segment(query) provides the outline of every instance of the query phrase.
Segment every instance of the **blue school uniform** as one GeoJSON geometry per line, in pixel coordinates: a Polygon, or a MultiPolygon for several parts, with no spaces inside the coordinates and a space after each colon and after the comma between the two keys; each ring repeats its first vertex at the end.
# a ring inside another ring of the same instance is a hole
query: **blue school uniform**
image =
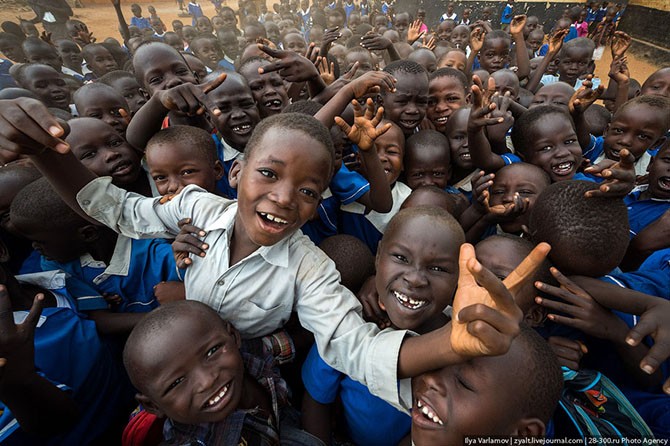
{"type": "Polygon", "coordinates": [[[569,41],[578,37],[577,27],[573,24],[571,24],[568,33],[564,39],[564,43],[569,41]]]}
{"type": "Polygon", "coordinates": [[[119,295],[123,300],[114,311],[121,312],[147,312],[157,307],[158,303],[154,295],[153,287],[163,281],[182,281],[177,271],[170,242],[163,239],[147,239],[137,240],[119,235],[113,255],[108,266],[103,262],[97,261],[87,254],[76,260],[66,263],[61,263],[43,259],[42,264],[43,270],[60,269],[78,278],[91,285],[100,292],[119,295]]]}
{"type": "Polygon", "coordinates": [[[346,205],[356,201],[369,191],[370,187],[369,182],[361,175],[354,171],[350,171],[343,163],[331,180],[329,187],[322,195],[322,199],[317,209],[319,218],[308,222],[300,229],[306,235],[318,246],[325,238],[338,234],[337,225],[339,218],[339,209],[342,204],[346,205]]]}
{"type": "Polygon", "coordinates": [[[201,6],[197,3],[191,2],[189,2],[188,7],[188,14],[192,16],[192,26],[196,26],[197,19],[203,16],[204,16],[201,6]]]}
{"type": "MultiPolygon", "coordinates": [[[[84,318],[73,309],[74,301],[65,288],[65,273],[58,271],[50,271],[16,277],[20,282],[36,285],[51,291],[57,299],[57,307],[43,308],[35,333],[34,343],[35,347],[34,357],[37,372],[72,397],[79,409],[77,422],[66,432],[47,438],[31,436],[22,431],[9,408],[0,401],[0,442],[4,445],[39,446],[93,444],[111,425],[127,415],[124,410],[133,399],[133,392],[119,363],[115,361],[108,346],[101,341],[94,322],[84,318]]],[[[28,311],[14,311],[15,323],[21,323],[28,315],[28,311]]]]}
{"type": "Polygon", "coordinates": [[[130,25],[136,27],[140,29],[151,29],[152,27],[148,18],[144,17],[137,17],[133,16],[131,19],[130,25]]]}
{"type": "Polygon", "coordinates": [[[374,255],[376,254],[378,244],[391,218],[399,211],[402,204],[412,191],[407,185],[398,181],[393,185],[392,190],[393,205],[391,211],[383,214],[373,211],[366,213],[366,208],[363,204],[356,202],[341,206],[340,211],[340,232],[357,237],[365,243],[374,255]]]}
{"type": "Polygon", "coordinates": [[[658,199],[654,198],[640,199],[641,194],[648,189],[648,185],[641,185],[632,190],[624,199],[625,204],[627,205],[631,238],[635,237],[641,231],[650,224],[659,219],[670,207],[670,199],[658,199]]]}
{"type": "Polygon", "coordinates": [[[235,160],[241,157],[242,153],[233,148],[225,142],[221,136],[217,134],[212,134],[212,138],[214,139],[217,149],[217,156],[223,165],[224,171],[222,178],[217,181],[216,186],[217,191],[227,198],[233,199],[237,199],[237,191],[229,183],[228,176],[231,168],[235,160]]]}
{"type": "Polygon", "coordinates": [[[308,355],[302,367],[302,377],[305,388],[312,398],[322,404],[330,404],[336,401],[338,395],[343,403],[348,434],[356,445],[382,445],[396,444],[411,431],[411,417],[407,414],[396,409],[381,399],[371,394],[365,386],[329,366],[321,359],[314,345],[308,355]]]}
{"type": "Polygon", "coordinates": [[[507,4],[504,9],[501,16],[501,24],[505,24],[509,25],[510,24],[513,17],[513,5],[509,4],[507,4]]]}
{"type": "MultiPolygon", "coordinates": [[[[589,145],[583,152],[584,157],[590,160],[592,164],[597,164],[605,158],[604,147],[604,137],[602,136],[596,137],[591,134],[591,140],[589,145]]],[[[651,159],[656,148],[653,148],[646,151],[639,159],[635,161],[635,167],[636,175],[640,176],[646,174],[647,167],[651,159]]]]}

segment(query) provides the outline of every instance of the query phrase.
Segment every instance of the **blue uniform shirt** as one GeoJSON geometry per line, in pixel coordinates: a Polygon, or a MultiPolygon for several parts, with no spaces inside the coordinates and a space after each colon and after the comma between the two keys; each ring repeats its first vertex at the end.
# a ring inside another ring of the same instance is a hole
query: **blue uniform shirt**
{"type": "Polygon", "coordinates": [[[231,168],[235,160],[241,157],[242,153],[233,148],[224,141],[222,137],[217,134],[212,134],[212,137],[215,142],[217,149],[217,155],[224,168],[224,173],[221,179],[217,180],[216,187],[217,191],[227,198],[233,199],[237,199],[237,190],[230,185],[228,177],[231,168]]]}
{"type": "Polygon", "coordinates": [[[396,409],[381,399],[371,394],[365,386],[329,366],[321,359],[315,346],[313,346],[302,367],[302,377],[305,388],[313,399],[322,404],[329,404],[334,402],[339,394],[344,408],[344,414],[347,424],[348,433],[355,444],[360,445],[385,445],[396,444],[411,431],[411,417],[396,409]]]}
{"type": "Polygon", "coordinates": [[[624,199],[625,204],[627,205],[631,238],[635,237],[641,231],[650,224],[659,219],[670,207],[670,199],[657,199],[653,198],[645,199],[640,199],[641,194],[648,189],[648,185],[642,185],[637,187],[628,195],[624,199]]]}
{"type": "Polygon", "coordinates": [[[100,292],[119,295],[123,300],[115,311],[122,312],[147,312],[157,307],[158,303],[154,295],[153,287],[163,281],[180,281],[170,243],[163,239],[149,239],[135,240],[119,235],[113,256],[109,265],[95,260],[89,255],[83,256],[79,259],[64,264],[52,261],[43,260],[42,265],[43,269],[61,269],[91,285],[100,292]]]}

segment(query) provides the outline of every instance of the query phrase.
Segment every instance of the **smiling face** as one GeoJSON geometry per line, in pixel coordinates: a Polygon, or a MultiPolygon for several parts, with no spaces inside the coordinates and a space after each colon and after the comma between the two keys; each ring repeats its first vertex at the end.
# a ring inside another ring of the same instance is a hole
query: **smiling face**
{"type": "Polygon", "coordinates": [[[183,57],[173,48],[166,44],[155,43],[141,46],[136,51],[133,61],[138,79],[142,79],[143,86],[150,95],[157,91],[164,90],[186,83],[197,83],[192,71],[189,68],[183,57]]]}
{"type": "Polygon", "coordinates": [[[533,98],[529,109],[540,105],[555,105],[568,110],[569,101],[575,90],[569,84],[562,82],[557,82],[543,87],[533,96],[533,98]]]}
{"type": "Polygon", "coordinates": [[[437,131],[444,133],[448,119],[455,111],[466,105],[466,95],[464,87],[460,81],[456,78],[451,76],[440,76],[431,80],[429,86],[429,96],[426,114],[427,118],[432,122],[437,131]]]}
{"type": "Polygon", "coordinates": [[[649,186],[648,190],[651,196],[651,197],[659,199],[670,199],[670,145],[666,144],[659,151],[648,167],[649,181],[649,186]]]}
{"type": "Polygon", "coordinates": [[[541,117],[530,126],[526,139],[531,142],[524,160],[539,167],[549,174],[550,178],[554,182],[572,179],[583,161],[582,152],[575,130],[566,116],[558,114],[548,114],[541,117]]]}
{"type": "Polygon", "coordinates": [[[434,146],[408,143],[407,152],[405,159],[405,169],[407,185],[413,190],[420,187],[429,186],[435,186],[441,189],[445,189],[450,178],[450,151],[448,145],[445,141],[444,146],[434,146]]]}
{"type": "Polygon", "coordinates": [[[237,150],[243,151],[250,137],[253,130],[260,120],[259,113],[251,91],[242,77],[236,74],[229,74],[225,81],[218,87],[211,91],[207,95],[222,113],[218,116],[212,117],[215,126],[227,143],[237,150]]]}
{"type": "Polygon", "coordinates": [[[179,194],[187,185],[195,184],[210,192],[214,193],[216,189],[216,183],[224,173],[222,164],[219,160],[213,161],[207,157],[199,150],[195,150],[186,144],[160,144],[147,147],[146,158],[149,171],[161,196],[179,194]]]}
{"type": "Polygon", "coordinates": [[[48,107],[53,107],[69,111],[69,105],[71,101],[71,95],[66,83],[60,74],[54,68],[44,65],[34,65],[27,68],[25,72],[26,84],[26,88],[32,92],[48,107]]]}
{"type": "Polygon", "coordinates": [[[607,158],[617,161],[619,160],[619,152],[623,149],[628,149],[637,161],[647,150],[656,146],[664,136],[667,130],[664,125],[666,120],[659,109],[643,104],[635,104],[625,108],[614,115],[604,134],[604,150],[607,158]]]}
{"type": "Polygon", "coordinates": [[[559,80],[573,86],[579,77],[587,73],[588,67],[592,60],[592,52],[587,48],[572,47],[562,51],[558,60],[558,64],[559,80]]]}
{"type": "Polygon", "coordinates": [[[433,216],[415,215],[405,217],[401,215],[402,221],[391,231],[387,231],[382,239],[376,259],[376,275],[375,280],[380,305],[387,313],[395,328],[416,330],[439,314],[451,303],[458,279],[458,251],[464,235],[456,236],[451,226],[433,216]]]}
{"type": "Polygon", "coordinates": [[[85,56],[87,65],[92,72],[98,77],[100,77],[112,71],[120,69],[119,68],[115,60],[109,51],[105,48],[101,46],[96,46],[93,48],[85,51],[85,56]]]}
{"type": "Polygon", "coordinates": [[[215,70],[218,68],[218,63],[223,57],[217,41],[213,38],[203,38],[195,40],[191,45],[191,49],[196,56],[210,69],[215,70]]]}
{"type": "Polygon", "coordinates": [[[303,56],[305,56],[307,48],[307,45],[304,39],[300,34],[296,33],[289,33],[283,38],[284,49],[288,51],[292,51],[297,53],[303,56]]]}
{"type": "Polygon", "coordinates": [[[460,71],[464,72],[466,65],[467,59],[465,53],[461,51],[449,51],[441,58],[437,66],[438,69],[447,67],[456,69],[460,71]]]}
{"type": "Polygon", "coordinates": [[[517,433],[516,424],[520,417],[520,410],[500,404],[500,401],[517,401],[516,393],[522,391],[522,374],[518,373],[518,365],[524,361],[524,351],[518,343],[514,341],[507,354],[500,356],[474,358],[465,362],[420,375],[412,379],[413,406],[412,411],[412,441],[417,446],[438,445],[458,445],[465,444],[464,436],[485,435],[509,436],[517,433]]]}
{"type": "Polygon", "coordinates": [[[549,179],[538,167],[525,163],[518,163],[506,166],[497,172],[490,190],[490,206],[510,204],[514,202],[514,197],[517,192],[522,199],[528,199],[529,203],[526,212],[513,218],[499,223],[503,231],[510,233],[518,233],[522,231],[522,225],[528,226],[528,219],[533,206],[538,196],[550,183],[549,179]]]}
{"type": "Polygon", "coordinates": [[[397,72],[392,74],[397,80],[395,93],[388,92],[383,95],[383,102],[385,118],[397,124],[402,130],[405,135],[411,135],[425,116],[428,100],[428,81],[425,73],[413,73],[397,72]]]}
{"type": "MultiPolygon", "coordinates": [[[[396,125],[393,125],[387,132],[380,136],[375,141],[375,148],[390,185],[395,183],[403,169],[403,162],[405,138],[400,128],[396,125]]],[[[385,125],[383,121],[380,126],[385,125]]]]}
{"type": "Polygon", "coordinates": [[[436,33],[438,40],[447,41],[451,41],[451,36],[456,26],[454,20],[446,20],[438,25],[436,33]]]}
{"type": "Polygon", "coordinates": [[[254,61],[246,64],[240,70],[240,74],[246,78],[247,82],[258,107],[261,118],[280,113],[286,106],[289,102],[286,89],[282,79],[276,72],[258,74],[258,68],[271,63],[269,62],[254,61]]]}
{"type": "Polygon", "coordinates": [[[457,48],[464,49],[469,45],[470,32],[469,27],[465,25],[459,25],[453,29],[451,34],[450,39],[452,43],[457,48]]]}
{"type": "Polygon", "coordinates": [[[239,349],[239,337],[228,323],[221,320],[217,315],[202,311],[189,311],[169,322],[170,336],[153,336],[143,342],[141,349],[142,354],[138,361],[143,375],[152,377],[136,384],[141,393],[140,401],[154,413],[165,416],[178,423],[191,424],[210,422],[221,422],[238,407],[243,396],[244,376],[244,368],[239,349]]]}
{"type": "Polygon", "coordinates": [[[66,140],[75,156],[90,170],[98,176],[111,176],[114,184],[120,186],[131,184],[137,180],[141,170],[139,155],[112,127],[101,120],[90,118],[79,118],[69,122],[71,130],[66,140]]]}
{"type": "Polygon", "coordinates": [[[471,171],[474,167],[469,150],[467,131],[467,124],[469,117],[470,109],[462,108],[453,113],[449,120],[446,131],[446,135],[449,141],[449,145],[451,152],[451,157],[452,163],[460,169],[466,171],[471,171]]]}
{"type": "Polygon", "coordinates": [[[292,234],[314,215],[323,192],[328,185],[333,165],[332,157],[324,147],[314,147],[323,144],[303,132],[274,127],[267,130],[248,159],[236,162],[231,169],[230,184],[238,189],[238,208],[235,221],[235,233],[240,239],[238,243],[255,247],[273,245],[292,234]]]}

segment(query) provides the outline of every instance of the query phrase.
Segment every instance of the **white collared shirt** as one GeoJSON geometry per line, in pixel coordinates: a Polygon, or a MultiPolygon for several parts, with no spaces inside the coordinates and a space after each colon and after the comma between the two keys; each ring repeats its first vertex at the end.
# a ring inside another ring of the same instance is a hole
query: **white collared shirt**
{"type": "Polygon", "coordinates": [[[412,403],[409,380],[397,381],[397,363],[400,346],[407,331],[388,329],[380,332],[377,326],[362,319],[362,307],[354,295],[340,284],[340,276],[331,260],[299,231],[271,246],[263,246],[235,265],[229,265],[231,235],[237,210],[237,202],[208,193],[196,186],[189,185],[176,197],[162,206],[157,199],[146,198],[113,186],[109,177],[93,180],[79,192],[77,198],[82,210],[119,233],[134,238],[172,238],[180,231],[176,223],[187,216],[208,234],[203,241],[210,246],[204,258],[195,257],[184,278],[187,298],[200,301],[210,306],[239,330],[245,339],[269,334],[285,324],[292,311],[296,311],[303,326],[314,333],[319,353],[328,364],[367,386],[371,392],[399,408],[410,408],[412,403]]]}

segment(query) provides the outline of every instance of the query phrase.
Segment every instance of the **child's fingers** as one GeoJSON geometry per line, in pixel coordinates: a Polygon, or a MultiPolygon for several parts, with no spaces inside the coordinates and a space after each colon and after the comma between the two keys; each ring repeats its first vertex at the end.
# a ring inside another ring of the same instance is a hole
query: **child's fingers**
{"type": "Polygon", "coordinates": [[[217,78],[202,85],[201,86],[203,93],[207,94],[208,93],[213,90],[219,87],[225,80],[227,76],[227,74],[225,73],[221,73],[217,78]]]}
{"type": "MultiPolygon", "coordinates": [[[[381,121],[383,119],[384,113],[384,109],[383,107],[379,107],[376,112],[372,121],[372,125],[376,127],[381,121]]],[[[385,129],[382,133],[378,133],[378,136],[386,132],[389,129],[385,129]]]]}
{"type": "Polygon", "coordinates": [[[274,58],[281,58],[286,56],[286,52],[281,50],[275,49],[273,49],[265,45],[259,44],[258,43],[258,48],[270,56],[274,58]]]}
{"type": "Polygon", "coordinates": [[[195,236],[201,237],[205,237],[206,236],[206,232],[200,228],[190,224],[184,224],[180,226],[181,233],[185,233],[192,234],[195,236]]]}
{"type": "Polygon", "coordinates": [[[475,258],[475,253],[474,246],[465,242],[460,248],[459,259],[459,270],[458,287],[461,288],[476,286],[478,285],[473,275],[467,266],[468,263],[475,258]]]}
{"type": "Polygon", "coordinates": [[[205,250],[201,249],[199,240],[195,239],[193,240],[183,241],[179,241],[175,240],[172,244],[173,251],[179,255],[184,254],[192,254],[199,257],[205,257],[206,253],[205,250]]]}
{"type": "Polygon", "coordinates": [[[519,321],[523,315],[514,301],[512,293],[499,278],[486,268],[474,258],[467,263],[466,267],[471,273],[473,277],[480,286],[484,287],[495,304],[498,309],[503,312],[512,315],[519,316],[519,321]]]}
{"type": "Polygon", "coordinates": [[[543,242],[538,244],[520,264],[505,278],[503,282],[513,295],[529,280],[531,280],[536,271],[539,269],[547,256],[551,248],[549,244],[543,242]]]}
{"type": "Polygon", "coordinates": [[[61,154],[69,151],[69,145],[62,140],[69,128],[58,121],[41,102],[33,99],[22,98],[12,101],[1,101],[2,107],[2,112],[0,120],[0,133],[8,143],[2,147],[17,152],[21,152],[21,146],[39,150],[45,147],[54,149],[61,154]]]}
{"type": "Polygon", "coordinates": [[[481,304],[477,304],[465,308],[459,312],[459,321],[467,323],[466,328],[469,334],[477,338],[485,348],[484,353],[491,355],[504,353],[508,350],[512,340],[519,332],[519,323],[522,317],[514,318],[510,318],[490,307],[481,304]]]}
{"type": "Polygon", "coordinates": [[[543,283],[536,283],[536,288],[552,296],[559,298],[564,302],[543,298],[539,296],[535,298],[535,303],[545,308],[558,312],[573,315],[579,310],[578,305],[581,301],[576,296],[560,288],[543,283]]]}
{"type": "Polygon", "coordinates": [[[45,296],[41,293],[39,293],[34,296],[33,302],[28,315],[24,321],[21,325],[24,325],[32,330],[35,329],[39,320],[42,310],[45,296]]]}
{"type": "Polygon", "coordinates": [[[8,327],[12,327],[15,325],[13,316],[13,312],[10,297],[6,287],[4,285],[0,285],[0,326],[2,329],[0,332],[6,332],[8,329],[8,327]]]}
{"type": "Polygon", "coordinates": [[[551,266],[550,271],[553,277],[557,280],[560,285],[572,293],[579,295],[583,295],[588,294],[582,288],[560,272],[557,268],[551,266]]]}
{"type": "Polygon", "coordinates": [[[338,116],[334,118],[334,121],[346,135],[349,135],[351,128],[348,123],[338,116]]]}
{"type": "Polygon", "coordinates": [[[385,125],[380,128],[376,130],[375,139],[386,133],[392,126],[392,124],[390,123],[386,123],[385,125]]]}

